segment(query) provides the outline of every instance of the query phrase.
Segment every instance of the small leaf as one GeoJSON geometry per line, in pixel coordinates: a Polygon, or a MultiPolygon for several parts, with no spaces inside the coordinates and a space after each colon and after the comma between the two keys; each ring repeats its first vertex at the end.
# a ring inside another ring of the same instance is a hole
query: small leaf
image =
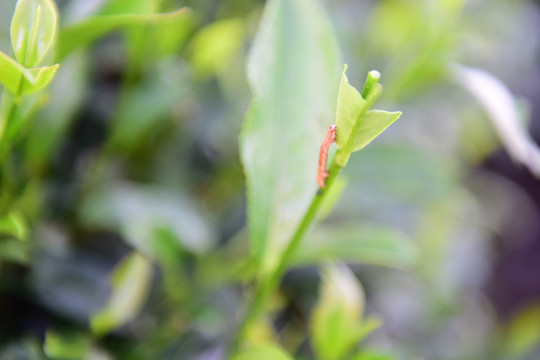
{"type": "Polygon", "coordinates": [[[138,253],[133,252],[123,260],[114,270],[111,276],[112,287],[113,291],[107,304],[97,313],[92,316],[90,323],[93,332],[99,335],[104,334],[123,325],[135,317],[142,307],[148,296],[150,284],[153,272],[151,263],[144,257],[138,253]]]}
{"type": "Polygon", "coordinates": [[[262,360],[293,360],[293,357],[287,353],[276,344],[263,344],[259,345],[253,346],[247,349],[242,351],[238,354],[233,357],[232,360],[255,360],[253,359],[262,360]]]}
{"type": "Polygon", "coordinates": [[[361,94],[359,93],[357,89],[350,85],[345,73],[348,68],[345,66],[342,76],[338,98],[336,117],[337,132],[336,137],[336,145],[339,150],[336,155],[336,161],[341,167],[345,166],[352,152],[362,149],[379,135],[399,117],[402,113],[398,112],[393,113],[377,110],[369,110],[374,101],[378,98],[382,90],[381,86],[378,82],[380,78],[380,73],[374,70],[369,72],[361,94]]]}
{"type": "Polygon", "coordinates": [[[22,215],[16,212],[12,212],[6,216],[0,218],[0,236],[7,236],[15,238],[21,240],[26,240],[28,230],[26,221],[22,215]]]}
{"type": "Polygon", "coordinates": [[[26,67],[33,67],[38,65],[47,54],[54,41],[57,24],[57,10],[53,0],[18,0],[11,23],[11,39],[13,50],[18,61],[26,67]]]}
{"type": "Polygon", "coordinates": [[[7,90],[16,95],[27,95],[39,91],[48,85],[53,78],[60,64],[49,66],[27,69],[2,52],[0,52],[0,82],[7,90]]]}
{"type": "Polygon", "coordinates": [[[401,116],[402,112],[390,112],[378,110],[370,110],[366,114],[362,119],[357,139],[356,139],[353,151],[357,151],[362,149],[372,141],[401,116]]]}
{"type": "Polygon", "coordinates": [[[44,352],[47,357],[53,359],[83,359],[89,350],[89,340],[78,334],[74,334],[66,335],[57,333],[52,331],[47,331],[45,338],[44,348],[44,352]]]}
{"type": "Polygon", "coordinates": [[[182,21],[187,17],[191,16],[191,11],[187,8],[183,8],[176,11],[168,13],[150,14],[146,15],[134,14],[100,15],[91,17],[75,24],[68,26],[61,30],[57,58],[61,59],[74,50],[82,46],[86,46],[101,36],[118,29],[135,25],[141,25],[165,22],[170,23],[182,21]]]}
{"type": "Polygon", "coordinates": [[[344,264],[327,266],[323,271],[319,299],[312,313],[310,330],[313,346],[318,358],[328,360],[335,360],[344,358],[351,349],[360,339],[365,334],[361,331],[362,317],[364,310],[364,291],[353,273],[344,264]]]}

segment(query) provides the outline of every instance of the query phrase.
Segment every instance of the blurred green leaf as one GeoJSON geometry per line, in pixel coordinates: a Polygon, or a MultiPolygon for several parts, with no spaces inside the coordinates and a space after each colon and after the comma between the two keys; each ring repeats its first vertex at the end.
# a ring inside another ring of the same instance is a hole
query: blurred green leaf
{"type": "Polygon", "coordinates": [[[66,335],[51,331],[47,331],[45,336],[44,351],[45,355],[51,359],[68,360],[84,359],[89,349],[89,340],[79,334],[72,334],[66,335]]]}
{"type": "Polygon", "coordinates": [[[232,360],[289,360],[293,360],[293,357],[286,352],[277,345],[275,344],[263,344],[250,347],[248,349],[241,351],[238,355],[233,356],[232,360]]]}
{"type": "Polygon", "coordinates": [[[0,217],[0,236],[7,236],[15,238],[21,240],[27,240],[28,226],[26,221],[24,217],[20,214],[16,212],[12,212],[7,215],[0,217]]]}
{"type": "Polygon", "coordinates": [[[465,26],[460,21],[460,15],[464,0],[434,1],[409,0],[390,0],[378,2],[368,27],[370,36],[366,37],[367,46],[371,49],[374,54],[378,54],[391,63],[385,72],[389,80],[385,86],[387,98],[406,98],[419,91],[442,80],[446,73],[447,65],[453,61],[458,42],[465,26]]]}
{"type": "Polygon", "coordinates": [[[100,9],[99,14],[103,15],[132,14],[150,14],[158,11],[158,7],[160,0],[108,0],[102,8],[100,9]]]}
{"type": "Polygon", "coordinates": [[[388,226],[368,224],[360,225],[319,225],[303,242],[295,255],[294,264],[315,264],[324,261],[340,260],[348,262],[353,262],[387,266],[401,268],[407,268],[415,265],[419,259],[420,251],[417,245],[405,234],[388,226]]]}
{"type": "Polygon", "coordinates": [[[248,77],[253,93],[253,100],[241,134],[241,153],[247,180],[248,204],[248,217],[252,250],[261,265],[262,273],[268,272],[276,265],[282,250],[293,234],[317,189],[316,180],[319,147],[326,131],[328,119],[332,118],[340,63],[338,52],[331,26],[317,1],[307,0],[290,1],[270,0],[267,4],[248,62],[248,77]]]}
{"type": "Polygon", "coordinates": [[[175,104],[181,103],[182,99],[188,92],[188,86],[186,76],[182,71],[182,63],[171,59],[155,62],[144,78],[140,82],[125,90],[120,98],[111,131],[110,143],[113,148],[128,152],[139,146],[143,145],[149,134],[161,128],[165,125],[171,123],[171,110],[175,104]]]}
{"type": "Polygon", "coordinates": [[[502,347],[503,353],[513,358],[519,358],[537,348],[540,341],[540,305],[535,305],[525,309],[516,315],[502,333],[502,347]]]}
{"type": "Polygon", "coordinates": [[[35,173],[41,172],[43,168],[50,165],[50,159],[53,152],[60,143],[62,139],[69,127],[70,121],[74,119],[74,114],[81,102],[85,93],[86,85],[86,60],[82,54],[76,54],[63,61],[61,66],[55,76],[55,80],[51,84],[50,91],[55,95],[50,97],[47,102],[40,112],[40,120],[33,123],[26,142],[26,151],[25,164],[35,173]]]}
{"type": "Polygon", "coordinates": [[[146,258],[137,252],[133,252],[125,258],[116,267],[111,275],[112,293],[108,303],[98,312],[91,317],[90,324],[93,332],[99,335],[104,334],[123,325],[134,318],[139,312],[148,297],[153,272],[152,265],[146,258]]]}
{"type": "Polygon", "coordinates": [[[193,41],[192,56],[192,61],[196,71],[200,76],[204,77],[222,72],[239,53],[242,48],[244,37],[244,27],[242,19],[226,19],[211,24],[198,31],[193,41]]]}
{"type": "Polygon", "coordinates": [[[169,23],[173,23],[184,20],[192,14],[188,8],[183,8],[169,13],[150,14],[146,15],[132,14],[100,15],[94,16],[72,25],[63,28],[60,32],[57,58],[61,59],[76,49],[82,46],[86,46],[100,37],[112,31],[125,27],[136,25],[154,24],[162,22],[169,23]]]}
{"type": "Polygon", "coordinates": [[[18,61],[26,67],[33,67],[38,65],[44,58],[54,42],[56,31],[58,14],[55,4],[52,0],[18,0],[12,20],[11,25],[11,39],[13,50],[18,61]]]}
{"type": "Polygon", "coordinates": [[[200,207],[186,196],[182,196],[174,191],[161,188],[139,186],[127,183],[118,183],[98,188],[90,192],[81,204],[80,208],[82,219],[85,224],[116,230],[120,227],[122,234],[130,244],[146,255],[153,258],[156,256],[155,233],[156,229],[167,229],[176,236],[176,241],[185,249],[195,253],[201,253],[207,251],[213,244],[215,239],[211,225],[200,207]]]}
{"type": "Polygon", "coordinates": [[[323,270],[319,298],[312,312],[310,330],[312,343],[318,358],[328,360],[343,359],[364,334],[362,330],[362,318],[364,310],[364,291],[353,273],[343,264],[326,266],[323,270]]]}

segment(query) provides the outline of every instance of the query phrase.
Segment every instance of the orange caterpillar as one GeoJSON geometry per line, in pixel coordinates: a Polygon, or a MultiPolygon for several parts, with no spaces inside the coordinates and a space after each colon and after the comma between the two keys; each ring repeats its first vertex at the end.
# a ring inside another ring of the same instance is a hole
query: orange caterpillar
{"type": "Polygon", "coordinates": [[[321,188],[326,188],[325,181],[329,174],[327,168],[326,169],[328,154],[328,150],[332,143],[334,143],[336,138],[336,133],[337,125],[330,125],[329,129],[326,135],[320,148],[319,161],[318,173],[317,178],[317,182],[321,188]]]}

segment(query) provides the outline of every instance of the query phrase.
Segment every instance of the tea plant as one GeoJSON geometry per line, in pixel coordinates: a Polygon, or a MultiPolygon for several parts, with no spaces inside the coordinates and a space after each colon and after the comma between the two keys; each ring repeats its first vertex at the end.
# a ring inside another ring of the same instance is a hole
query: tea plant
{"type": "MultiPolygon", "coordinates": [[[[364,33],[353,41],[362,50],[355,54],[345,52],[349,68],[344,63],[328,13],[314,0],[269,0],[265,3],[185,1],[190,7],[179,8],[174,0],[122,0],[57,2],[50,0],[17,0],[10,31],[11,51],[0,52],[0,82],[2,89],[0,121],[0,292],[51,315],[45,320],[36,314],[40,328],[5,334],[0,325],[0,358],[61,359],[202,359],[206,358],[259,359],[390,360],[424,353],[406,343],[384,352],[363,339],[384,324],[377,307],[366,307],[366,296],[352,264],[368,264],[413,271],[396,273],[412,277],[420,290],[415,294],[428,332],[452,316],[450,308],[460,301],[458,296],[447,298],[446,284],[437,277],[442,272],[447,240],[457,226],[454,212],[475,203],[459,182],[464,166],[392,138],[390,142],[368,145],[403,114],[374,109],[376,100],[385,100],[388,108],[404,108],[389,102],[421,95],[422,106],[428,105],[426,87],[450,81],[469,91],[487,111],[513,158],[535,172],[538,168],[536,144],[518,124],[517,104],[503,84],[482,70],[456,65],[462,2],[453,0],[423,2],[390,0],[374,5],[364,33]],[[287,299],[287,286],[300,284],[285,277],[313,268],[316,273],[309,299],[287,299]],[[383,207],[407,207],[397,220],[383,207]],[[419,239],[414,241],[393,226],[397,224],[419,239]],[[356,204],[340,212],[338,201],[356,204]],[[371,63],[381,72],[363,70],[371,63]],[[360,78],[366,78],[362,87],[352,86],[360,78]],[[365,185],[381,186],[372,194],[365,185]]],[[[371,299],[374,277],[386,278],[388,269],[375,268],[372,276],[361,277],[371,299]]],[[[395,125],[409,128],[402,120],[395,125]]],[[[492,148],[475,156],[486,156],[492,148]]]]}

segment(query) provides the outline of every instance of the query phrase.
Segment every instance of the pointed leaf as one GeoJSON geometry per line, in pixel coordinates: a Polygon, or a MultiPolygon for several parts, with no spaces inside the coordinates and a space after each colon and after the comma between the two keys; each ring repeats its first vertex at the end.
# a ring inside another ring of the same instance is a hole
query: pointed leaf
{"type": "Polygon", "coordinates": [[[362,225],[350,225],[320,226],[302,243],[295,256],[294,263],[299,264],[313,264],[325,261],[340,260],[344,261],[380,265],[401,268],[407,268],[417,264],[420,253],[418,246],[407,236],[401,232],[386,226],[366,224],[362,225]]]}
{"type": "Polygon", "coordinates": [[[146,300],[148,296],[152,274],[152,265],[147,259],[138,253],[134,252],[128,256],[116,267],[111,276],[112,289],[113,291],[107,304],[97,313],[92,316],[91,321],[91,327],[94,333],[101,335],[106,333],[123,325],[135,317],[138,313],[146,300]]]}
{"type": "Polygon", "coordinates": [[[402,112],[390,112],[379,110],[372,110],[367,112],[361,121],[360,130],[356,139],[353,151],[357,151],[362,149],[372,141],[401,116],[402,112]]]}
{"type": "Polygon", "coordinates": [[[33,67],[38,65],[43,59],[53,44],[57,25],[57,10],[55,4],[52,0],[18,0],[11,23],[11,39],[13,50],[18,61],[26,67],[33,67]]]}
{"type": "Polygon", "coordinates": [[[353,273],[344,264],[328,266],[324,269],[320,292],[319,299],[313,311],[311,321],[311,339],[318,358],[327,360],[342,359],[351,350],[362,334],[360,330],[364,308],[364,291],[353,273]]]}
{"type": "Polygon", "coordinates": [[[270,270],[276,263],[284,246],[293,234],[317,189],[315,180],[320,142],[326,131],[334,107],[339,59],[333,33],[329,22],[316,0],[269,0],[248,61],[248,76],[254,97],[241,134],[241,153],[248,186],[248,218],[253,252],[262,264],[262,272],[270,270]]]}

